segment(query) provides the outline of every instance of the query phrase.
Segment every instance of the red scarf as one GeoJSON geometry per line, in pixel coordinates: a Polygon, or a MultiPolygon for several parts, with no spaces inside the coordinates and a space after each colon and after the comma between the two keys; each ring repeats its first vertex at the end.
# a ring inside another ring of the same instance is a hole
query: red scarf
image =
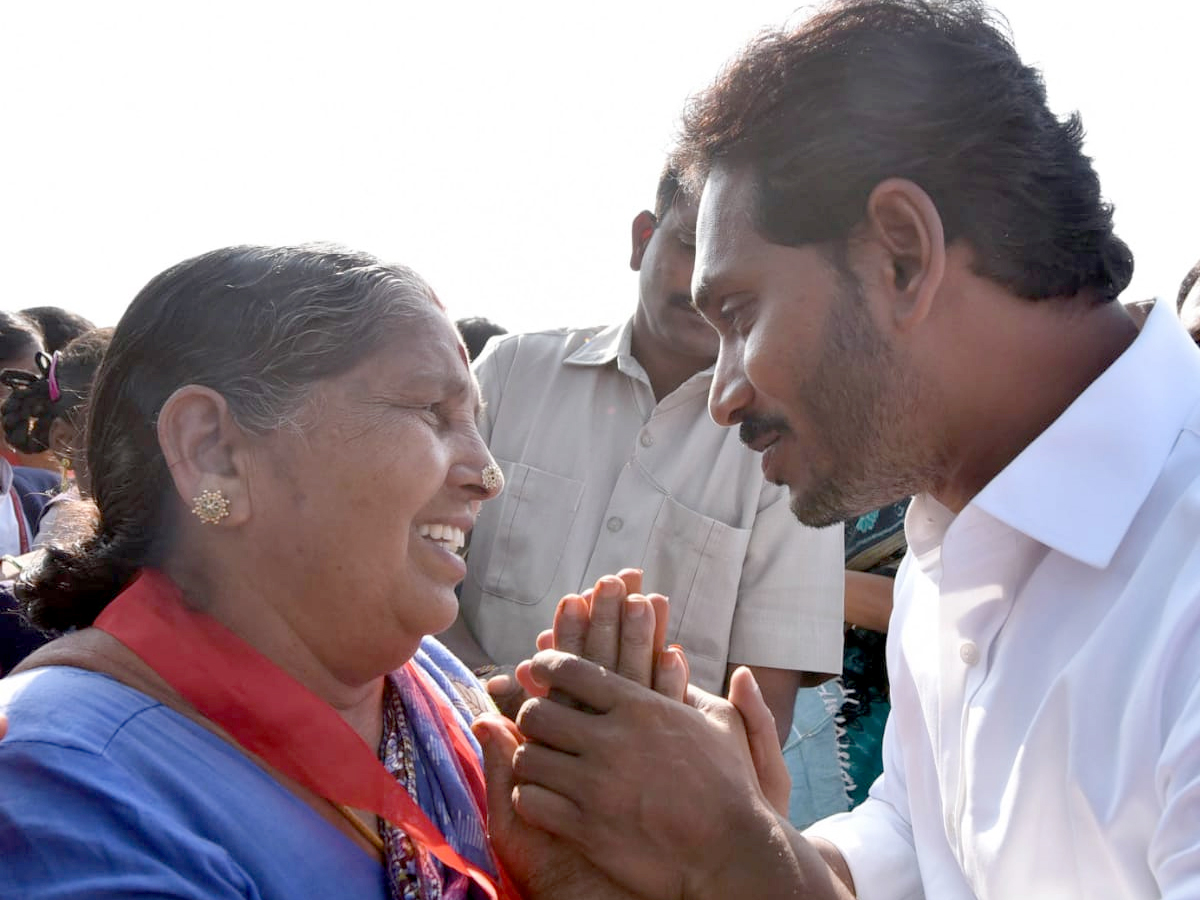
{"type": "MultiPolygon", "coordinates": [[[[280,772],[329,801],[372,812],[396,826],[445,865],[473,879],[491,900],[514,900],[521,897],[503,872],[498,880],[460,856],[356,732],[324,701],[211,617],[188,608],[178,587],[162,572],[146,568],[100,615],[94,624],[129,648],[204,716],[226,730],[242,748],[258,756],[280,772]]],[[[447,724],[462,771],[481,810],[486,811],[486,796],[480,763],[449,707],[412,663],[406,664],[447,724]]]]}

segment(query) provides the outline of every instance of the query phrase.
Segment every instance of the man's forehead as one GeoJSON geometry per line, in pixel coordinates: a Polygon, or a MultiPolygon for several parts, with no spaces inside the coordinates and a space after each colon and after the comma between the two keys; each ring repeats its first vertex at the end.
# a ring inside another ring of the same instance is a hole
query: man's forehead
{"type": "Polygon", "coordinates": [[[711,173],[706,181],[700,200],[698,212],[698,230],[703,230],[713,237],[719,236],[726,238],[741,231],[747,227],[753,228],[754,178],[747,167],[732,169],[717,167],[711,173]]]}
{"type": "Polygon", "coordinates": [[[715,278],[723,265],[727,265],[731,255],[736,256],[740,247],[756,234],[753,219],[754,180],[748,169],[743,168],[734,170],[715,168],[707,179],[700,201],[697,224],[697,253],[694,282],[715,278]]]}

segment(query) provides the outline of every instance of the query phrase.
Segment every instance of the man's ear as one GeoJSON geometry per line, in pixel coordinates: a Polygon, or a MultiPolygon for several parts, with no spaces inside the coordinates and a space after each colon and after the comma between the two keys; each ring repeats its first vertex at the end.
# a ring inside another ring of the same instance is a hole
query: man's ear
{"type": "Polygon", "coordinates": [[[218,491],[228,501],[228,514],[218,523],[225,526],[239,525],[247,521],[251,513],[250,494],[247,482],[249,467],[249,447],[245,434],[233,419],[224,396],[208,388],[197,385],[187,385],[174,392],[163,406],[157,421],[158,439],[179,497],[187,508],[191,509],[197,497],[205,491],[218,491]]]}
{"type": "Polygon", "coordinates": [[[632,225],[632,252],[630,262],[630,266],[633,271],[640,271],[643,258],[646,249],[658,223],[653,213],[643,210],[635,216],[632,225]]]}
{"type": "Polygon", "coordinates": [[[880,273],[891,302],[890,316],[894,328],[903,331],[913,328],[928,316],[944,276],[946,260],[946,251],[942,221],[935,205],[927,193],[911,180],[892,178],[879,183],[868,197],[865,221],[870,238],[882,248],[884,272],[880,273]]]}

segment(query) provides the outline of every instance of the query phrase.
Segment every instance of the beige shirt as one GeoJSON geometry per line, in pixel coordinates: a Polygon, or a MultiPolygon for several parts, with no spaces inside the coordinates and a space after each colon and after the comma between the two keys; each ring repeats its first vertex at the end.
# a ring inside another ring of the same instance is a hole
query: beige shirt
{"type": "Polygon", "coordinates": [[[656,405],[647,375],[630,354],[631,322],[607,328],[512,335],[492,340],[475,364],[486,404],[481,430],[506,477],[504,495],[485,505],[472,535],[461,605],[465,621],[480,644],[497,663],[513,663],[531,655],[537,633],[550,626],[560,596],[590,587],[598,577],[631,566],[645,569],[645,590],[667,594],[672,602],[668,639],[683,645],[689,657],[693,684],[720,691],[728,663],[828,673],[841,671],[843,601],[842,526],[818,530],[802,527],[790,512],[787,490],[764,481],[758,456],[740,444],[736,430],[717,427],[706,410],[711,369],[696,375],[656,405]]]}

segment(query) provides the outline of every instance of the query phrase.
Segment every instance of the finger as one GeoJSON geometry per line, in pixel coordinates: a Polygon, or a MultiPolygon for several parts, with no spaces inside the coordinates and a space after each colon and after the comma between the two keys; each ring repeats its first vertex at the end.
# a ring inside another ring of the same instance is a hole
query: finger
{"type": "Polygon", "coordinates": [[[688,683],[686,661],[681,652],[669,647],[660,654],[654,670],[653,687],[656,692],[676,701],[683,703],[688,683]]]}
{"type": "Polygon", "coordinates": [[[615,668],[619,652],[621,608],[625,595],[625,584],[614,576],[605,576],[596,582],[591,608],[589,624],[582,653],[583,657],[607,668],[615,668]]]}
{"type": "Polygon", "coordinates": [[[532,698],[522,705],[515,719],[518,728],[526,740],[535,741],[553,749],[568,753],[579,754],[587,747],[590,740],[594,739],[593,729],[600,720],[592,714],[566,706],[549,698],[532,698]]]}
{"type": "Polygon", "coordinates": [[[533,742],[526,742],[516,749],[512,759],[513,777],[517,785],[536,784],[575,802],[575,793],[586,774],[579,757],[558,751],[533,742]]]}
{"type": "Polygon", "coordinates": [[[537,650],[554,649],[554,633],[553,629],[547,629],[539,632],[535,642],[537,650]]]}
{"type": "Polygon", "coordinates": [[[787,817],[791,788],[791,780],[781,751],[775,719],[764,699],[752,673],[747,667],[739,666],[730,678],[729,701],[741,715],[745,728],[752,761],[763,794],[774,809],[782,816],[787,817]]]}
{"type": "Polygon", "coordinates": [[[512,676],[508,674],[500,674],[487,679],[485,686],[488,692],[494,699],[498,697],[503,697],[509,694],[520,690],[520,686],[512,676]]]}
{"type": "Polygon", "coordinates": [[[512,768],[513,756],[520,743],[519,736],[512,724],[502,717],[494,714],[485,714],[474,721],[471,727],[482,749],[489,817],[489,832],[503,831],[515,816],[513,806],[513,790],[515,783],[512,768]]]}
{"type": "Polygon", "coordinates": [[[487,691],[498,709],[507,719],[513,719],[526,697],[525,693],[518,682],[512,675],[502,674],[489,679],[486,684],[487,691]]]}
{"type": "Polygon", "coordinates": [[[553,648],[580,656],[584,651],[585,639],[589,631],[589,613],[587,605],[581,596],[576,594],[568,594],[561,599],[556,609],[553,624],[553,648]]]}
{"type": "MultiPolygon", "coordinates": [[[[677,653],[679,658],[683,664],[685,681],[690,684],[690,665],[684,648],[678,644],[671,644],[669,648],[677,653]]],[[[686,701],[686,691],[685,693],[685,703],[686,701]]]]}
{"type": "Polygon", "coordinates": [[[612,672],[582,658],[565,654],[555,650],[539,651],[531,661],[531,677],[538,682],[597,712],[607,712],[621,698],[630,696],[640,689],[627,680],[618,677],[612,672]]]}
{"type": "Polygon", "coordinates": [[[628,568],[620,570],[617,574],[617,577],[624,582],[627,594],[638,594],[642,593],[642,588],[643,570],[634,568],[628,568]]]}
{"type": "Polygon", "coordinates": [[[622,603],[619,648],[616,673],[640,685],[651,686],[654,672],[654,617],[652,604],[644,597],[633,594],[622,603]]]}
{"type": "Polygon", "coordinates": [[[669,599],[662,594],[652,593],[646,596],[651,603],[655,616],[654,646],[657,655],[666,645],[670,612],[669,599]]]}
{"type": "Polygon", "coordinates": [[[511,804],[517,815],[528,824],[547,832],[570,840],[579,841],[583,831],[582,813],[574,802],[539,785],[525,784],[516,786],[511,793],[511,804]]]}
{"type": "Polygon", "coordinates": [[[515,676],[519,685],[529,697],[546,697],[549,691],[548,687],[539,683],[533,678],[531,661],[523,661],[515,667],[515,676]]]}

